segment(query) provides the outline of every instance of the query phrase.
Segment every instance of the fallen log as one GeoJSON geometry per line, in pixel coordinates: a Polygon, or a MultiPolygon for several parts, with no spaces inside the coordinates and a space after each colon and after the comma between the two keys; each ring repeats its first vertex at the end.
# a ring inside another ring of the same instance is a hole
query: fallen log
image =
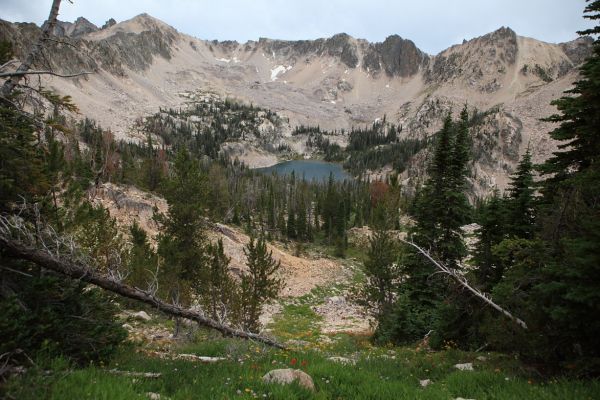
{"type": "Polygon", "coordinates": [[[200,356],[193,354],[188,354],[184,353],[178,354],[173,354],[165,352],[151,351],[143,351],[144,354],[151,357],[155,357],[163,359],[176,360],[182,360],[202,363],[207,364],[215,363],[227,360],[227,358],[223,357],[200,356]]]}
{"type": "Polygon", "coordinates": [[[258,342],[281,349],[286,347],[274,340],[261,335],[233,328],[207,317],[201,313],[165,302],[150,293],[105,276],[95,269],[76,260],[72,260],[67,256],[60,256],[58,251],[54,252],[45,246],[39,248],[31,244],[36,242],[30,239],[23,242],[16,238],[12,237],[8,218],[2,217],[4,222],[0,226],[0,246],[12,257],[33,262],[39,266],[81,281],[95,285],[101,288],[128,298],[133,299],[152,306],[160,311],[173,316],[192,320],[203,326],[216,330],[227,336],[231,336],[258,342]]]}
{"type": "Polygon", "coordinates": [[[161,373],[147,372],[124,371],[113,369],[109,369],[111,370],[106,370],[111,374],[124,376],[133,377],[151,378],[154,379],[159,378],[163,375],[161,373]]]}

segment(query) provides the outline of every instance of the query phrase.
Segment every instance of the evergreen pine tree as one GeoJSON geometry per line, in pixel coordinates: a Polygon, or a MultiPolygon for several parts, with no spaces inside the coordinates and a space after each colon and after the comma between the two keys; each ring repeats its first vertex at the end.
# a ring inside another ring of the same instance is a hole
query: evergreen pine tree
{"type": "Polygon", "coordinates": [[[275,204],[275,197],[274,193],[273,184],[269,183],[268,189],[268,193],[267,216],[267,225],[270,230],[276,229],[275,204]]]}
{"type": "Polygon", "coordinates": [[[129,255],[129,268],[128,282],[136,288],[145,289],[152,278],[152,274],[156,267],[158,262],[156,253],[150,244],[146,233],[139,225],[136,220],[130,227],[131,247],[129,255]]]}
{"type": "Polygon", "coordinates": [[[429,177],[424,186],[419,192],[415,200],[415,217],[417,222],[412,234],[413,238],[418,244],[429,248],[446,263],[447,257],[440,253],[440,246],[439,241],[442,235],[441,221],[446,212],[446,196],[449,191],[449,183],[450,179],[449,168],[451,164],[452,148],[454,141],[454,129],[451,116],[449,113],[445,118],[443,127],[437,134],[437,140],[432,161],[429,170],[429,177]]]}
{"type": "Polygon", "coordinates": [[[367,255],[367,259],[364,264],[364,271],[366,276],[366,280],[361,299],[364,304],[370,308],[380,324],[382,323],[384,318],[389,314],[395,298],[397,281],[400,277],[399,274],[400,270],[397,264],[398,260],[398,247],[387,230],[383,229],[377,229],[373,234],[369,241],[370,246],[367,255]]]}
{"type": "Polygon", "coordinates": [[[476,232],[478,240],[474,248],[473,263],[477,268],[476,272],[477,280],[480,286],[488,290],[497,284],[502,277],[503,267],[498,256],[494,252],[494,246],[498,245],[506,237],[505,216],[506,209],[498,191],[496,189],[491,198],[486,201],[481,207],[477,221],[479,226],[476,232]]]}
{"type": "Polygon", "coordinates": [[[297,229],[297,238],[302,241],[306,241],[308,238],[308,223],[307,218],[306,207],[303,200],[298,205],[298,210],[296,222],[297,229]]]}
{"type": "Polygon", "coordinates": [[[237,314],[236,316],[238,297],[237,286],[229,272],[229,266],[230,258],[225,255],[222,241],[220,238],[217,243],[208,245],[207,250],[208,255],[206,279],[203,285],[203,289],[200,295],[200,301],[204,309],[210,317],[216,320],[227,320],[233,322],[237,322],[237,314]]]}
{"type": "MultiPolygon", "coordinates": [[[[550,321],[550,329],[543,333],[552,340],[556,355],[559,360],[596,359],[600,356],[600,318],[600,198],[600,113],[600,40],[597,36],[592,49],[592,54],[580,69],[581,78],[568,93],[569,95],[553,102],[561,113],[551,116],[548,120],[561,124],[549,134],[552,138],[561,142],[559,151],[543,164],[541,169],[544,174],[550,174],[544,182],[543,192],[542,237],[549,241],[552,260],[545,271],[545,282],[537,286],[550,321]]],[[[585,19],[600,20],[600,0],[590,1],[585,10],[585,19]]],[[[599,35],[600,24],[580,33],[599,35]]],[[[594,370],[588,373],[598,373],[597,363],[594,370]]]]}
{"type": "Polygon", "coordinates": [[[296,223],[296,219],[294,210],[291,205],[291,200],[288,206],[287,220],[286,231],[287,237],[290,239],[295,239],[297,236],[296,223]]]}
{"type": "Polygon", "coordinates": [[[244,253],[247,259],[248,272],[242,276],[241,285],[241,316],[242,326],[252,332],[258,332],[260,327],[259,323],[259,319],[262,307],[265,303],[276,298],[282,287],[282,281],[275,276],[280,267],[280,262],[276,261],[272,258],[272,252],[268,251],[265,239],[262,236],[258,239],[251,238],[249,242],[244,249],[244,253]]]}
{"type": "Polygon", "coordinates": [[[509,234],[520,238],[531,239],[534,233],[535,215],[534,205],[535,201],[534,195],[533,166],[529,149],[526,152],[519,163],[515,174],[511,179],[508,190],[507,209],[508,214],[507,223],[509,234]]]}
{"type": "MultiPolygon", "coordinates": [[[[466,176],[468,169],[469,151],[468,114],[465,107],[457,124],[453,122],[450,114],[445,118],[443,127],[437,134],[437,140],[426,184],[418,193],[414,207],[414,214],[417,221],[411,233],[414,241],[423,248],[427,248],[438,259],[451,268],[457,268],[459,262],[466,254],[466,249],[461,232],[461,226],[469,221],[470,207],[466,197],[466,176]]],[[[394,310],[395,326],[390,328],[391,335],[397,342],[406,342],[421,338],[431,329],[437,330],[436,335],[441,339],[451,331],[456,332],[462,328],[453,325],[462,319],[455,317],[464,311],[461,304],[454,306],[449,311],[443,302],[452,298],[457,289],[436,272],[435,267],[420,255],[413,252],[404,259],[408,278],[399,289],[399,296],[394,310]]]]}
{"type": "MultiPolygon", "coordinates": [[[[441,259],[456,269],[457,262],[466,256],[467,250],[462,235],[461,227],[469,222],[471,208],[466,194],[467,188],[468,163],[470,159],[469,119],[466,105],[461,112],[459,121],[454,125],[455,133],[448,170],[445,174],[446,185],[445,191],[445,208],[440,210],[442,215],[440,222],[442,229],[438,251],[441,259]]],[[[440,203],[444,199],[438,199],[440,203]]]]}
{"type": "Polygon", "coordinates": [[[160,274],[161,287],[169,300],[184,305],[191,304],[192,290],[202,290],[199,286],[203,280],[206,262],[205,257],[206,238],[203,227],[204,222],[203,213],[205,202],[206,180],[198,164],[187,150],[183,149],[178,152],[173,165],[172,175],[164,183],[163,192],[168,204],[168,212],[166,216],[159,216],[158,220],[162,225],[162,230],[159,236],[158,252],[162,259],[160,274]]]}
{"type": "Polygon", "coordinates": [[[44,173],[44,161],[42,155],[42,148],[34,129],[33,122],[18,111],[8,107],[0,106],[0,211],[4,212],[12,210],[18,203],[24,200],[31,203],[47,192],[49,185],[48,180],[44,173]]]}

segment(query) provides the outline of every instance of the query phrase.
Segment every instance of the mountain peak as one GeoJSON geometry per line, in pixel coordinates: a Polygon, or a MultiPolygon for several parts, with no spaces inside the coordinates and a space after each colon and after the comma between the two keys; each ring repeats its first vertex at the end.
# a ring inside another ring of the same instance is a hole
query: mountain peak
{"type": "Polygon", "coordinates": [[[160,31],[169,35],[169,36],[173,36],[177,33],[176,29],[162,21],[146,13],[142,13],[130,19],[117,23],[112,19],[106,23],[104,29],[98,31],[91,35],[90,38],[96,40],[103,39],[121,32],[139,34],[146,31],[160,31]]]}
{"type": "Polygon", "coordinates": [[[161,20],[150,15],[146,13],[141,13],[128,20],[123,22],[127,22],[139,24],[143,27],[148,28],[165,28],[170,30],[174,30],[176,29],[161,20]]]}
{"type": "Polygon", "coordinates": [[[54,35],[61,37],[70,37],[77,38],[85,35],[99,30],[99,28],[84,17],[80,16],[73,23],[69,22],[58,21],[54,28],[54,35]]]}
{"type": "Polygon", "coordinates": [[[143,12],[129,19],[129,21],[156,21],[163,22],[145,12],[143,12]]]}
{"type": "Polygon", "coordinates": [[[495,34],[499,36],[511,36],[516,35],[516,32],[509,27],[507,26],[501,26],[501,27],[492,32],[491,33],[491,34],[495,34]]]}

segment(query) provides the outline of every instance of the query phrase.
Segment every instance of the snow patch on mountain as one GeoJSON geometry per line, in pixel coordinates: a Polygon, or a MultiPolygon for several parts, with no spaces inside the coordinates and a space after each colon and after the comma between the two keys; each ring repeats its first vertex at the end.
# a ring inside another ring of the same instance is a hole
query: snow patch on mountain
{"type": "Polygon", "coordinates": [[[292,69],[292,66],[286,66],[280,65],[272,69],[271,70],[271,81],[275,81],[278,79],[278,75],[279,75],[288,71],[292,69]]]}

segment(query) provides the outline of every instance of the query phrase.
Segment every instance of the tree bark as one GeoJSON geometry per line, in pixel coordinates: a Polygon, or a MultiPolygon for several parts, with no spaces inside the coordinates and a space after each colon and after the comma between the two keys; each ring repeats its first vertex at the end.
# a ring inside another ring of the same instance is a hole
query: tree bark
{"type": "Polygon", "coordinates": [[[214,329],[226,335],[257,341],[276,348],[285,349],[285,347],[272,339],[256,334],[236,329],[220,323],[197,312],[167,303],[148,293],[139,289],[105,277],[95,270],[79,263],[64,259],[49,252],[0,236],[0,247],[6,250],[12,257],[30,261],[42,267],[79,280],[96,285],[101,288],[128,298],[136,300],[152,306],[161,311],[172,316],[184,318],[195,321],[201,325],[214,329]]]}
{"type": "Polygon", "coordinates": [[[44,41],[49,38],[56,24],[61,0],[53,0],[49,16],[47,20],[43,25],[41,34],[28,55],[15,72],[19,75],[14,75],[5,81],[0,91],[0,95],[5,98],[9,96],[28,70],[31,68],[36,58],[41,54],[44,41]]]}

